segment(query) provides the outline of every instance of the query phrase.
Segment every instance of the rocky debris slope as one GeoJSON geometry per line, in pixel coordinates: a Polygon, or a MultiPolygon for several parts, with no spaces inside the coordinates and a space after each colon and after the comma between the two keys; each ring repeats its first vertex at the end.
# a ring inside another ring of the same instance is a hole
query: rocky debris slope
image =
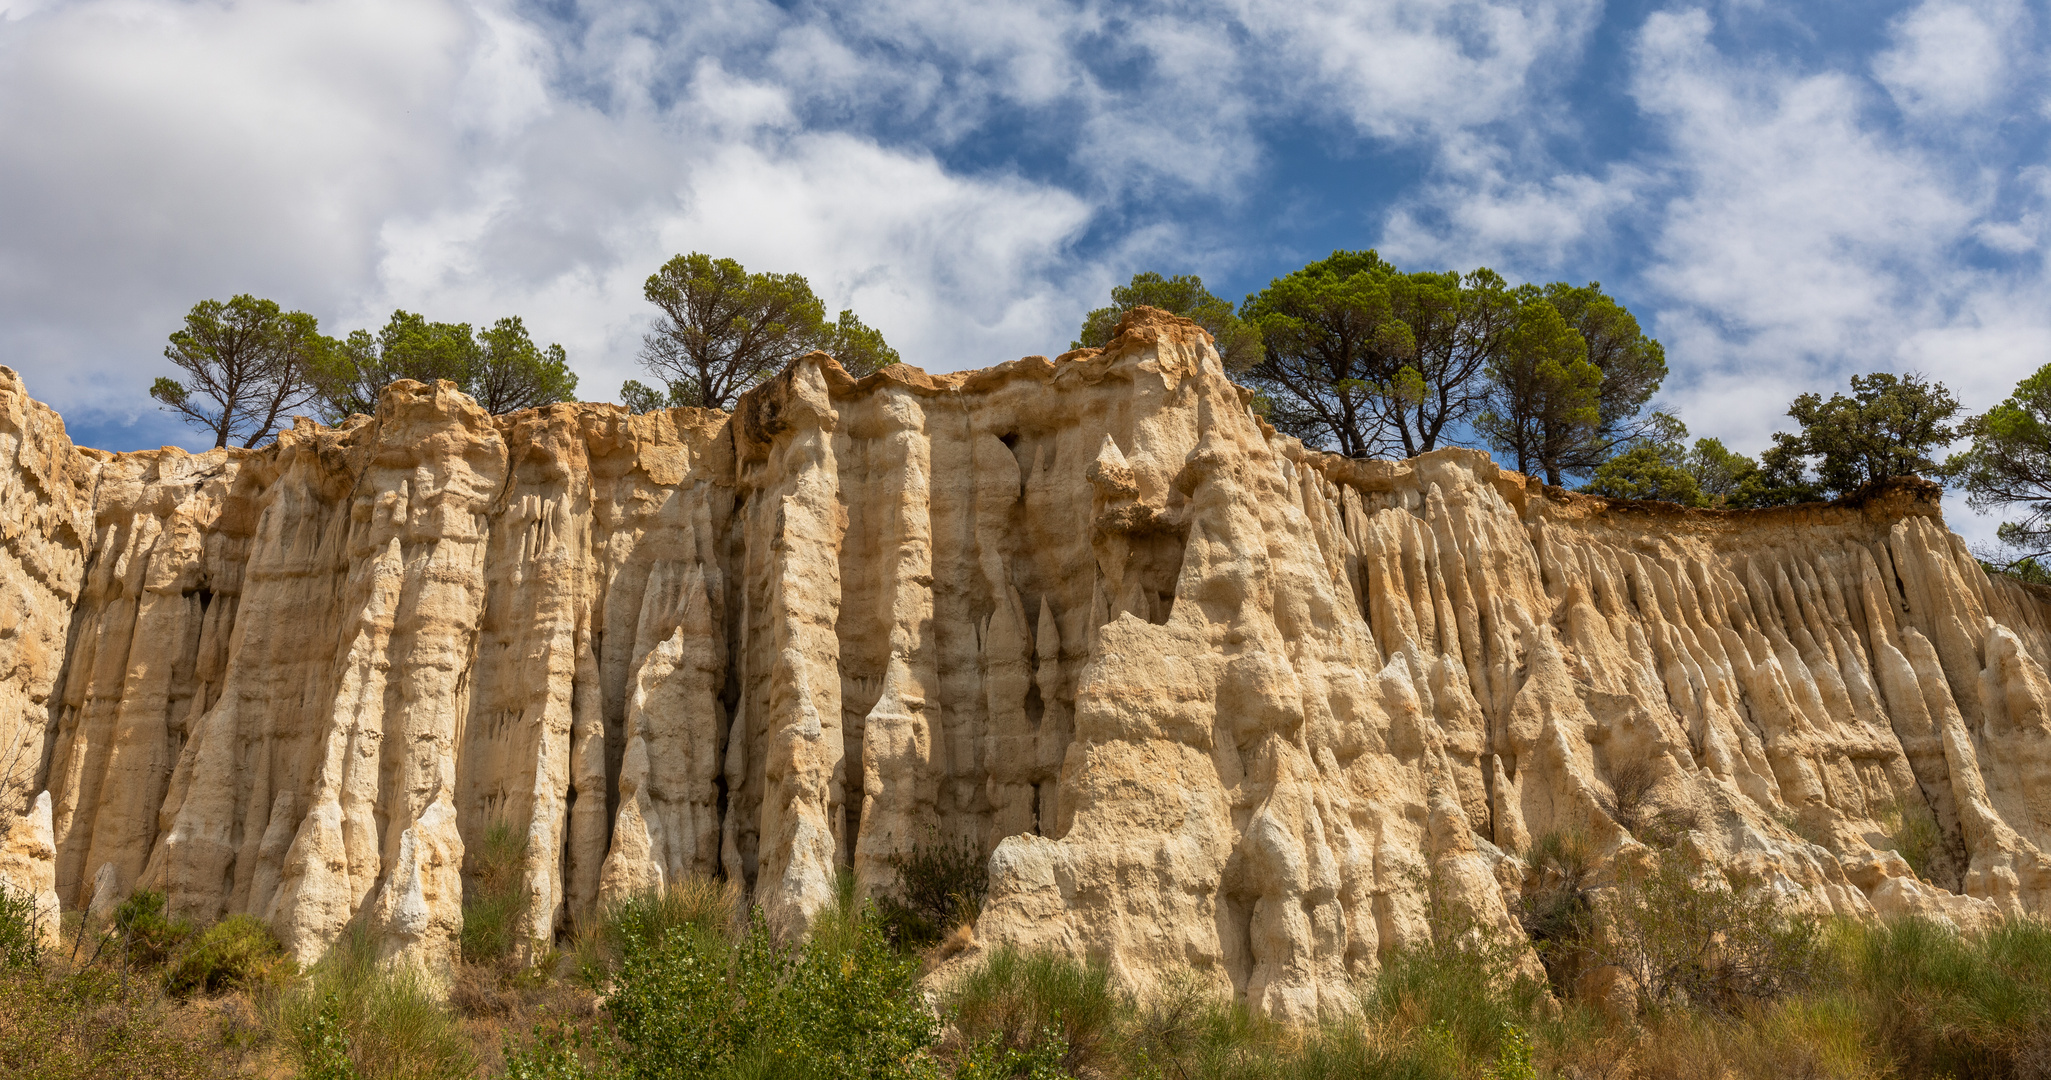
{"type": "Polygon", "coordinates": [[[1685,829],[1684,846],[1819,909],[1859,916],[1921,910],[1965,924],[2051,907],[2051,622],[2039,591],[1983,573],[1939,520],[1934,490],[1909,480],[1852,504],[1724,514],[1566,495],[1456,449],[1393,463],[1309,452],[1260,423],[1194,324],[1142,308],[1108,347],[940,377],[897,366],[857,382],[817,353],[747,395],[734,413],[563,405],[493,418],[447,384],[395,383],[378,411],[332,430],[302,421],[263,449],[111,454],[72,448],[57,418],[0,368],[0,751],[19,745],[0,875],[69,909],[160,886],[181,915],[261,914],[303,961],[360,922],[393,954],[442,970],[461,922],[465,854],[497,823],[525,833],[528,934],[544,940],[590,918],[605,898],[697,874],[740,880],[779,928],[802,931],[846,869],[867,894],[893,887],[892,858],[918,844],[964,838],[992,854],[978,938],[1101,957],[1134,989],[1187,969],[1288,1019],[1338,1007],[1385,950],[1425,938],[1433,901],[1508,932],[1533,838],[1578,828],[1615,853],[1655,820],[1685,829]],[[1889,830],[1925,813],[1940,836],[1920,878],[1895,851],[1889,830]]]}

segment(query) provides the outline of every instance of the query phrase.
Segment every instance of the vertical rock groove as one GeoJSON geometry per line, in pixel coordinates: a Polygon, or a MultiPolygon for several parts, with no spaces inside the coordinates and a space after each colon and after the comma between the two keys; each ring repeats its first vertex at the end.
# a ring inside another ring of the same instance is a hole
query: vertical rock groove
{"type": "Polygon", "coordinates": [[[1721,514],[1568,495],[1457,449],[1403,461],[1351,461],[1307,450],[1263,425],[1193,324],[1141,309],[1106,347],[944,376],[896,366],[857,382],[821,353],[801,359],[726,412],[565,404],[492,418],[448,385],[394,384],[378,411],[331,429],[300,420],[263,449],[111,454],[71,446],[59,419],[0,368],[0,806],[9,820],[0,874],[55,908],[161,887],[181,915],[266,917],[303,961],[355,922],[430,972],[450,962],[472,855],[496,827],[524,836],[529,938],[570,933],[609,897],[708,874],[738,882],[783,931],[803,931],[847,871],[865,895],[894,888],[896,857],[925,842],[967,843],[988,854],[991,888],[976,937],[1097,957],[1137,991],[1185,969],[1284,1019],[1346,1008],[1349,981],[1427,933],[1434,901],[1512,934],[1524,850],[1547,831],[1582,829],[1607,853],[1642,841],[1613,816],[1619,779],[1649,776],[1653,801],[1692,814],[1688,850],[1772,883],[1811,908],[1859,917],[1917,911],[1969,925],[2051,904],[2051,592],[1984,574],[1939,518],[1934,490],[1906,479],[1847,503],[1721,514]],[[1942,838],[1918,877],[1888,835],[1901,814],[1928,815],[1942,838]]]}

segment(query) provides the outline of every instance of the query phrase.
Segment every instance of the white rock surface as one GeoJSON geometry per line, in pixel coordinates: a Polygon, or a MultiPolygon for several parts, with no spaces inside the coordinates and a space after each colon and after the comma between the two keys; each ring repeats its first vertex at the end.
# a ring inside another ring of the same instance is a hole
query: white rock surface
{"type": "Polygon", "coordinates": [[[2051,614],[2046,591],[1986,576],[1941,521],[1932,489],[1904,480],[1861,503],[1720,514],[1567,495],[1457,449],[1392,463],[1309,453],[1261,424],[1193,324],[1142,310],[1108,347],[941,377],[898,366],[857,382],[819,353],[748,394],[734,414],[570,404],[490,418],[448,384],[395,383],[375,416],[330,429],[302,421],[263,449],[111,454],[71,447],[59,419],[0,368],[0,749],[29,764],[0,778],[15,810],[0,877],[69,906],[143,886],[165,888],[182,916],[257,912],[307,961],[355,921],[372,927],[387,953],[441,971],[460,927],[465,853],[498,821],[525,832],[532,937],[567,931],[605,896],[707,873],[740,881],[779,928],[802,930],[848,868],[869,893],[892,886],[891,857],[930,837],[965,838],[991,853],[992,890],[974,937],[1100,956],[1135,990],[1185,968],[1286,1019],[1339,1007],[1384,951],[1427,935],[1428,896],[1512,933],[1520,850],[1549,829],[1584,828],[1608,852],[1636,842],[1603,809],[1619,769],[1649,764],[1658,803],[1695,812],[1694,849],[1767,878],[1811,907],[1860,917],[1921,911],[1966,924],[2051,906],[2051,614]],[[1924,881],[1891,848],[1886,821],[1898,806],[1935,815],[1944,842],[1924,881]]]}

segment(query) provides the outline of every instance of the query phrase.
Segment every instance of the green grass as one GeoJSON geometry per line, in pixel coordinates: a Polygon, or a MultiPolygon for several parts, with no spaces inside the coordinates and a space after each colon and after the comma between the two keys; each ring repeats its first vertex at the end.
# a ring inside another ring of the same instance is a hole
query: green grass
{"type": "Polygon", "coordinates": [[[1030,1063],[1043,1057],[1067,1074],[1102,1073],[1131,1052],[1127,1021],[1133,1005],[1114,989],[1108,968],[1049,953],[1028,953],[1002,946],[992,951],[983,965],[964,977],[945,1005],[954,1028],[957,1057],[998,1056],[1030,1063]]]}
{"type": "Polygon", "coordinates": [[[473,870],[466,885],[460,946],[464,962],[475,964],[500,964],[511,960],[520,944],[520,921],[526,911],[528,898],[522,875],[527,851],[527,833],[511,823],[501,820],[490,823],[480,844],[466,852],[473,870]]]}
{"type": "Polygon", "coordinates": [[[1914,1075],[2001,1076],[2051,1074],[2051,927],[2038,920],[2011,920],[1981,935],[1964,936],[1928,919],[1908,918],[1883,926],[1848,930],[1851,985],[1871,1037],[1914,1075]]]}
{"type": "MultiPolygon", "coordinates": [[[[144,896],[104,929],[84,927],[78,961],[68,949],[0,967],[0,1078],[159,1080],[254,1075],[330,1080],[505,1078],[509,1080],[1209,1080],[1536,1080],[1541,1077],[1803,1080],[2015,1078],[2051,1075],[2051,925],[2020,919],[1969,935],[1921,918],[1869,924],[1805,919],[1744,882],[1716,877],[1665,850],[1598,879],[1582,840],[1564,833],[1534,843],[1528,887],[1539,900],[1573,909],[1541,945],[1578,952],[1585,975],[1620,957],[1664,972],[1634,993],[1608,995],[1602,979],[1540,979],[1523,944],[1435,910],[1437,942],[1383,953],[1348,1010],[1296,1028],[1264,1018],[1232,998],[1219,971],[1174,973],[1144,998],[1123,992],[1105,964],[997,946],[952,979],[930,1013],[918,980],[922,959],[843,881],[837,902],[818,914],[808,940],[781,940],[724,885],[698,880],[612,903],[584,938],[582,976],[605,995],[595,1014],[589,993],[523,965],[538,994],[564,994],[532,1010],[460,1018],[407,968],[379,962],[371,936],[352,931],[308,972],[294,973],[260,921],[240,916],[195,933],[163,917],[161,899],[144,896]],[[247,1026],[233,1018],[254,1001],[247,1026]]],[[[0,903],[0,941],[33,915],[0,903]]]]}
{"type": "Polygon", "coordinates": [[[440,1080],[471,1076],[475,1067],[474,1057],[451,1012],[410,966],[380,962],[375,939],[363,930],[352,927],[278,1004],[275,1026],[307,1076],[352,1076],[358,1080],[440,1080]],[[345,1058],[349,1072],[338,1073],[345,1058]]]}

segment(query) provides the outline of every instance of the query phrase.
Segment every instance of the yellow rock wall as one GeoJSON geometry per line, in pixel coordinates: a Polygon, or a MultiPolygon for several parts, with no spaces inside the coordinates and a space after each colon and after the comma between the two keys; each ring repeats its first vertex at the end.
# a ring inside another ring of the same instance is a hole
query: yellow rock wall
{"type": "Polygon", "coordinates": [[[990,853],[991,892],[976,937],[1101,957],[1136,990],[1184,968],[1288,1019],[1339,1007],[1383,951],[1425,937],[1431,899],[1511,932],[1524,850],[1547,830],[1581,828],[1612,854],[1640,841],[1609,816],[1618,776],[1650,776],[1654,802],[1688,814],[1690,851],[1757,876],[1805,906],[1859,916],[1923,910],[1965,924],[2051,907],[2051,614],[2040,591],[1985,575],[1942,524],[1932,488],[1906,480],[1858,504],[1719,514],[1564,495],[1457,449],[1400,462],[1350,461],[1306,450],[1262,425],[1194,325],[1142,310],[1108,348],[940,377],[898,367],[857,382],[817,353],[747,395],[734,413],[563,405],[492,418],[448,385],[394,384],[376,416],[329,429],[302,421],[263,449],[113,454],[72,448],[57,418],[0,368],[0,755],[17,746],[0,875],[69,910],[158,886],[189,916],[262,915],[303,961],[359,922],[396,954],[438,971],[453,957],[468,852],[496,825],[525,835],[530,935],[568,931],[608,897],[699,874],[739,880],[779,928],[803,930],[847,869],[867,894],[892,887],[891,857],[931,838],[965,838],[990,853]],[[1885,834],[1902,808],[1934,814],[1945,839],[1926,881],[1912,874],[1885,834]]]}

